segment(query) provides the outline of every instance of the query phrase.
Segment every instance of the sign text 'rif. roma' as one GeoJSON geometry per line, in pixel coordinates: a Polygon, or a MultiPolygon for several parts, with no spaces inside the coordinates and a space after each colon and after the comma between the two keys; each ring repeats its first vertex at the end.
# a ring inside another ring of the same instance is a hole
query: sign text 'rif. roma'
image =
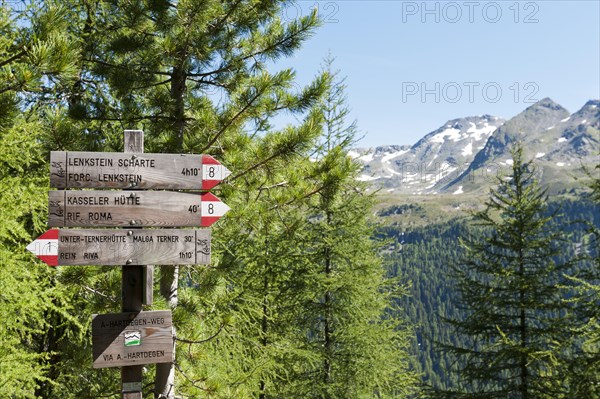
{"type": "Polygon", "coordinates": [[[127,227],[208,227],[221,218],[230,208],[211,193],[187,193],[167,191],[156,191],[68,190],[55,190],[49,192],[49,216],[48,223],[50,227],[106,227],[110,226],[127,227]]]}

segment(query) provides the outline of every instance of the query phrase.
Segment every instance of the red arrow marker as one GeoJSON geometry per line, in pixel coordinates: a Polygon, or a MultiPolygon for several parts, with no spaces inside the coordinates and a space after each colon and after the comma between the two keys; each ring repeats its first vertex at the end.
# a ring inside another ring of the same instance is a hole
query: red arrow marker
{"type": "Polygon", "coordinates": [[[52,229],[47,231],[27,246],[26,249],[33,253],[35,255],[41,260],[50,266],[58,266],[58,249],[59,229],[52,229]]]}
{"type": "Polygon", "coordinates": [[[201,204],[201,226],[206,227],[210,226],[221,218],[231,208],[224,203],[220,201],[217,197],[210,193],[205,193],[200,195],[202,196],[201,204]]]}
{"type": "Polygon", "coordinates": [[[202,190],[210,190],[231,174],[231,172],[214,158],[208,155],[202,155],[202,190]]]}

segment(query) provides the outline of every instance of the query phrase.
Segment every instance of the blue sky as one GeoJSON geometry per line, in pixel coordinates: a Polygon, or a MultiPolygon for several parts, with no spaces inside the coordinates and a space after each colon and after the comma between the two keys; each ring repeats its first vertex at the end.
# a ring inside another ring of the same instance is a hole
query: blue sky
{"type": "Polygon", "coordinates": [[[299,83],[306,83],[319,69],[323,59],[330,51],[336,59],[335,65],[346,78],[348,101],[354,119],[365,136],[358,145],[411,144],[450,119],[466,116],[486,114],[510,118],[541,98],[549,97],[574,113],[588,100],[600,98],[600,1],[442,1],[302,0],[285,6],[284,19],[307,14],[316,6],[325,23],[293,58],[278,61],[277,67],[292,67],[296,70],[299,83]]]}

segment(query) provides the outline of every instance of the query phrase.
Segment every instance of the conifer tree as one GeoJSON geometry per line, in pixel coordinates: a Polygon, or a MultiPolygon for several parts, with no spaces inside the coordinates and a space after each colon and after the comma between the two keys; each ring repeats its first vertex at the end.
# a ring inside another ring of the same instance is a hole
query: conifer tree
{"type": "Polygon", "coordinates": [[[388,314],[392,300],[381,259],[377,255],[378,247],[374,240],[374,226],[370,218],[374,198],[367,191],[367,186],[358,181],[359,165],[348,156],[349,149],[356,143],[356,122],[347,123],[349,111],[345,94],[345,84],[332,69],[333,58],[327,57],[324,69],[333,79],[321,103],[325,129],[320,148],[315,155],[313,181],[319,192],[308,203],[306,224],[300,245],[305,253],[303,306],[298,309],[299,330],[297,339],[301,344],[300,348],[311,355],[307,358],[297,357],[290,361],[292,373],[287,380],[278,382],[279,397],[307,397],[327,399],[339,398],[404,397],[413,389],[414,377],[409,371],[406,349],[409,334],[402,322],[401,310],[397,309],[393,317],[388,314]]]}
{"type": "MultiPolygon", "coordinates": [[[[254,324],[253,316],[262,312],[263,304],[259,301],[235,301],[240,284],[245,284],[243,274],[246,256],[263,257],[265,241],[278,242],[264,237],[266,231],[287,234],[277,227],[262,229],[255,225],[257,212],[267,212],[264,220],[275,220],[279,214],[272,213],[277,200],[263,195],[271,185],[283,193],[274,198],[304,197],[310,194],[301,190],[309,187],[295,176],[294,168],[306,158],[321,130],[321,115],[313,109],[324,89],[327,77],[322,74],[304,89],[295,92],[293,69],[271,72],[266,67],[297,50],[319,24],[316,12],[289,23],[281,21],[281,1],[142,1],[68,1],[72,33],[82,38],[83,52],[79,64],[79,79],[65,94],[66,101],[57,106],[54,130],[49,140],[52,149],[121,151],[122,129],[140,128],[146,132],[146,152],[203,153],[214,155],[234,173],[214,191],[234,209],[213,230],[213,268],[160,267],[159,292],[163,298],[155,305],[173,308],[178,341],[189,347],[185,354],[176,350],[177,364],[156,365],[155,382],[149,384],[157,397],[174,397],[178,389],[188,392],[203,392],[216,397],[231,395],[242,397],[256,391],[272,371],[254,367],[260,363],[273,364],[272,359],[249,349],[255,343],[242,338],[254,324]],[[298,125],[274,130],[271,120],[276,114],[292,113],[303,121],[298,125]],[[76,139],[76,127],[85,127],[85,134],[94,139],[88,142],[76,139]],[[213,362],[199,362],[202,352],[213,362]],[[245,256],[229,246],[247,250],[245,256]],[[288,179],[284,185],[279,179],[282,175],[288,179]],[[175,373],[181,377],[175,388],[175,373]]],[[[90,268],[83,278],[88,283],[107,281],[90,268]]],[[[99,286],[91,286],[94,290],[105,293],[99,286]]]]}
{"type": "Polygon", "coordinates": [[[6,3],[0,3],[0,143],[0,232],[0,316],[4,320],[0,325],[0,397],[15,398],[37,398],[41,389],[52,377],[52,361],[56,359],[54,348],[46,346],[43,337],[51,326],[53,314],[62,313],[66,321],[81,328],[80,323],[69,314],[70,310],[64,302],[61,287],[55,287],[55,273],[44,265],[37,264],[25,248],[35,236],[46,229],[47,192],[48,180],[43,143],[45,126],[43,118],[47,97],[54,95],[62,84],[68,82],[73,73],[72,61],[78,55],[61,19],[65,11],[59,7],[40,7],[33,5],[23,10],[9,8],[6,3]]]}
{"type": "Polygon", "coordinates": [[[560,342],[566,342],[567,333],[562,318],[567,311],[560,286],[564,281],[564,273],[568,271],[568,265],[558,265],[553,259],[559,252],[558,239],[560,234],[551,225],[552,215],[544,216],[547,196],[536,180],[532,163],[523,161],[522,148],[518,143],[512,150],[513,162],[510,175],[499,179],[497,188],[492,189],[484,211],[475,214],[476,223],[483,227],[484,238],[462,240],[467,255],[455,269],[456,286],[460,295],[460,305],[466,313],[465,318],[448,320],[456,333],[469,339],[471,345],[447,346],[447,350],[457,359],[457,372],[462,384],[461,389],[439,393],[436,397],[482,398],[509,398],[531,399],[564,397],[564,387],[556,365],[561,354],[560,342]]]}
{"type": "MultiPolygon", "coordinates": [[[[571,280],[575,294],[571,300],[575,305],[576,322],[572,324],[573,344],[574,354],[568,365],[569,371],[569,387],[571,396],[584,399],[592,399],[600,395],[600,247],[600,228],[590,220],[585,220],[588,236],[579,259],[588,267],[582,270],[577,277],[573,277],[571,280]]],[[[590,199],[595,206],[600,208],[600,165],[596,165],[592,170],[586,170],[586,174],[589,179],[588,185],[591,190],[590,199]]]]}

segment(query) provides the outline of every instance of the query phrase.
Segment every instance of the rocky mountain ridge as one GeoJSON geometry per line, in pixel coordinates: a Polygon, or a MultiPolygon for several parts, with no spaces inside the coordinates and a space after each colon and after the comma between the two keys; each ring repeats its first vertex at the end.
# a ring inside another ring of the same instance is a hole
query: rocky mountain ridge
{"type": "Polygon", "coordinates": [[[352,150],[349,154],[363,164],[360,180],[369,181],[376,187],[388,192],[402,194],[420,194],[486,192],[488,187],[496,182],[495,175],[508,173],[512,161],[509,152],[512,144],[519,141],[523,144],[526,158],[535,160],[542,183],[548,186],[551,192],[564,191],[575,184],[575,178],[583,176],[582,166],[590,167],[600,163],[600,100],[590,100],[579,110],[572,114],[549,98],[544,98],[508,120],[489,115],[474,116],[450,120],[436,130],[426,135],[412,146],[394,145],[352,150]]]}

